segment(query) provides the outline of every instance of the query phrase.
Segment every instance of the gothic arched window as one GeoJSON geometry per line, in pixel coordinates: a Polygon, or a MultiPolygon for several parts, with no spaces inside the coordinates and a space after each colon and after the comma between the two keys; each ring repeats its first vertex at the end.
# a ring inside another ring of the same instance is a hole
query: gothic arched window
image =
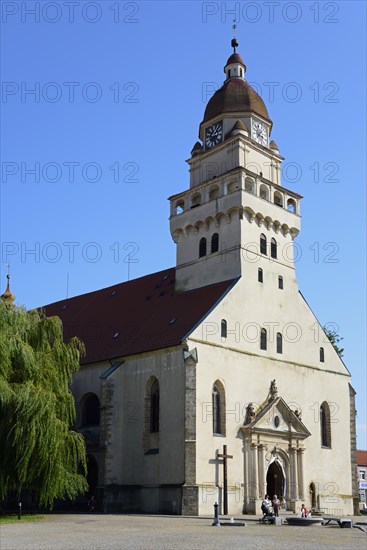
{"type": "Polygon", "coordinates": [[[81,426],[96,426],[100,424],[100,403],[99,399],[96,394],[92,393],[85,400],[82,410],[81,421],[81,426]]]}
{"type": "Polygon", "coordinates": [[[199,248],[199,258],[206,256],[207,250],[207,242],[205,237],[203,237],[200,239],[199,248]]]}
{"type": "Polygon", "coordinates": [[[218,251],[219,249],[219,237],[218,233],[214,233],[212,236],[211,241],[211,253],[214,253],[218,251]]]}
{"type": "Polygon", "coordinates": [[[283,278],[282,276],[278,276],[278,287],[279,289],[283,289],[283,278]]]}
{"type": "Polygon", "coordinates": [[[271,257],[275,259],[277,259],[277,243],[275,239],[273,237],[271,240],[271,257]]]}
{"type": "Polygon", "coordinates": [[[155,379],[151,387],[150,394],[150,433],[155,433],[159,432],[159,393],[159,383],[157,379],[155,379]]]}
{"type": "Polygon", "coordinates": [[[277,353],[282,354],[283,352],[283,345],[282,334],[278,332],[277,335],[276,346],[277,344],[277,353]]]}
{"type": "Polygon", "coordinates": [[[222,338],[226,338],[227,336],[227,321],[224,319],[222,319],[221,322],[221,336],[222,338]]]}
{"type": "Polygon", "coordinates": [[[263,270],[260,268],[258,268],[258,282],[263,283],[263,270]]]}
{"type": "Polygon", "coordinates": [[[225,391],[223,385],[218,379],[214,384],[212,390],[212,401],[213,423],[213,434],[225,435],[226,428],[225,423],[225,413],[226,415],[225,406],[225,391]]]}
{"type": "Polygon", "coordinates": [[[321,443],[322,447],[331,448],[331,430],[330,413],[330,409],[328,404],[325,400],[320,407],[320,421],[321,439],[321,443]]]}
{"type": "Polygon", "coordinates": [[[261,234],[260,237],[260,253],[266,255],[267,255],[267,240],[265,235],[263,234],[261,234]]]}
{"type": "Polygon", "coordinates": [[[322,347],[320,347],[320,362],[324,362],[325,361],[324,348],[322,347]]]}
{"type": "Polygon", "coordinates": [[[263,350],[267,350],[267,333],[266,329],[262,328],[261,330],[260,341],[260,349],[263,350]]]}

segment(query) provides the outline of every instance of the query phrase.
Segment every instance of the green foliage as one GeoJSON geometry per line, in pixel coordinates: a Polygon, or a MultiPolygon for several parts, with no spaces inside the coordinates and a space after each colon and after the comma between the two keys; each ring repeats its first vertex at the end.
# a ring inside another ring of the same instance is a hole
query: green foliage
{"type": "Polygon", "coordinates": [[[340,358],[342,358],[344,353],[344,348],[339,348],[338,343],[342,341],[344,337],[340,337],[338,333],[334,330],[330,330],[325,327],[323,327],[323,329],[326,335],[336,351],[340,358]]]}
{"type": "Polygon", "coordinates": [[[0,516],[0,524],[4,523],[17,523],[32,522],[43,521],[47,519],[45,516],[39,515],[23,515],[21,516],[21,520],[19,520],[17,515],[13,514],[13,515],[0,516]]]}
{"type": "Polygon", "coordinates": [[[73,374],[79,367],[80,356],[84,353],[84,345],[76,338],[64,343],[62,323],[58,317],[46,317],[42,310],[27,311],[23,308],[6,306],[0,300],[0,499],[4,499],[10,491],[33,490],[41,506],[52,506],[54,499],[74,498],[88,489],[85,477],[80,472],[80,464],[86,473],[86,451],[83,437],[71,429],[76,416],[73,396],[69,388],[73,374]]]}

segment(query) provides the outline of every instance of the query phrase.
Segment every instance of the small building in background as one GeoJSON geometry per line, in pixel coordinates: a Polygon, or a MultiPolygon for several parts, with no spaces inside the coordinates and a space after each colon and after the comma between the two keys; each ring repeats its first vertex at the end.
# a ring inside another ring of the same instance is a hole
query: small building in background
{"type": "Polygon", "coordinates": [[[360,509],[367,509],[367,450],[357,450],[357,467],[358,471],[359,491],[359,499],[360,509]]]}

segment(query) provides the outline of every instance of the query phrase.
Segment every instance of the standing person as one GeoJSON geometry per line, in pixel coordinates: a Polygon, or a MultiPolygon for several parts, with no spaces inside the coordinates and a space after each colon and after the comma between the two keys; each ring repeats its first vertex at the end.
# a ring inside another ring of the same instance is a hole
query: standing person
{"type": "Polygon", "coordinates": [[[275,517],[279,517],[279,500],[276,494],[275,496],[274,494],[272,502],[274,514],[275,517]]]}
{"type": "Polygon", "coordinates": [[[88,503],[88,512],[91,513],[95,511],[95,499],[94,495],[92,495],[89,500],[88,503]]]}

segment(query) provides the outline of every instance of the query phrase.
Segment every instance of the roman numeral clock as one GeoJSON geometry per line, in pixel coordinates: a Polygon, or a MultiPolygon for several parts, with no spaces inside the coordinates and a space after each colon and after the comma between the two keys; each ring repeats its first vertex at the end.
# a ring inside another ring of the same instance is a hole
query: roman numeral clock
{"type": "Polygon", "coordinates": [[[206,129],[205,136],[205,144],[208,149],[214,146],[219,144],[222,140],[223,136],[223,126],[222,121],[220,121],[212,125],[206,129]]]}
{"type": "Polygon", "coordinates": [[[259,122],[255,121],[257,122],[253,122],[252,129],[252,139],[258,143],[264,146],[267,146],[268,144],[267,130],[265,126],[259,122]]]}

